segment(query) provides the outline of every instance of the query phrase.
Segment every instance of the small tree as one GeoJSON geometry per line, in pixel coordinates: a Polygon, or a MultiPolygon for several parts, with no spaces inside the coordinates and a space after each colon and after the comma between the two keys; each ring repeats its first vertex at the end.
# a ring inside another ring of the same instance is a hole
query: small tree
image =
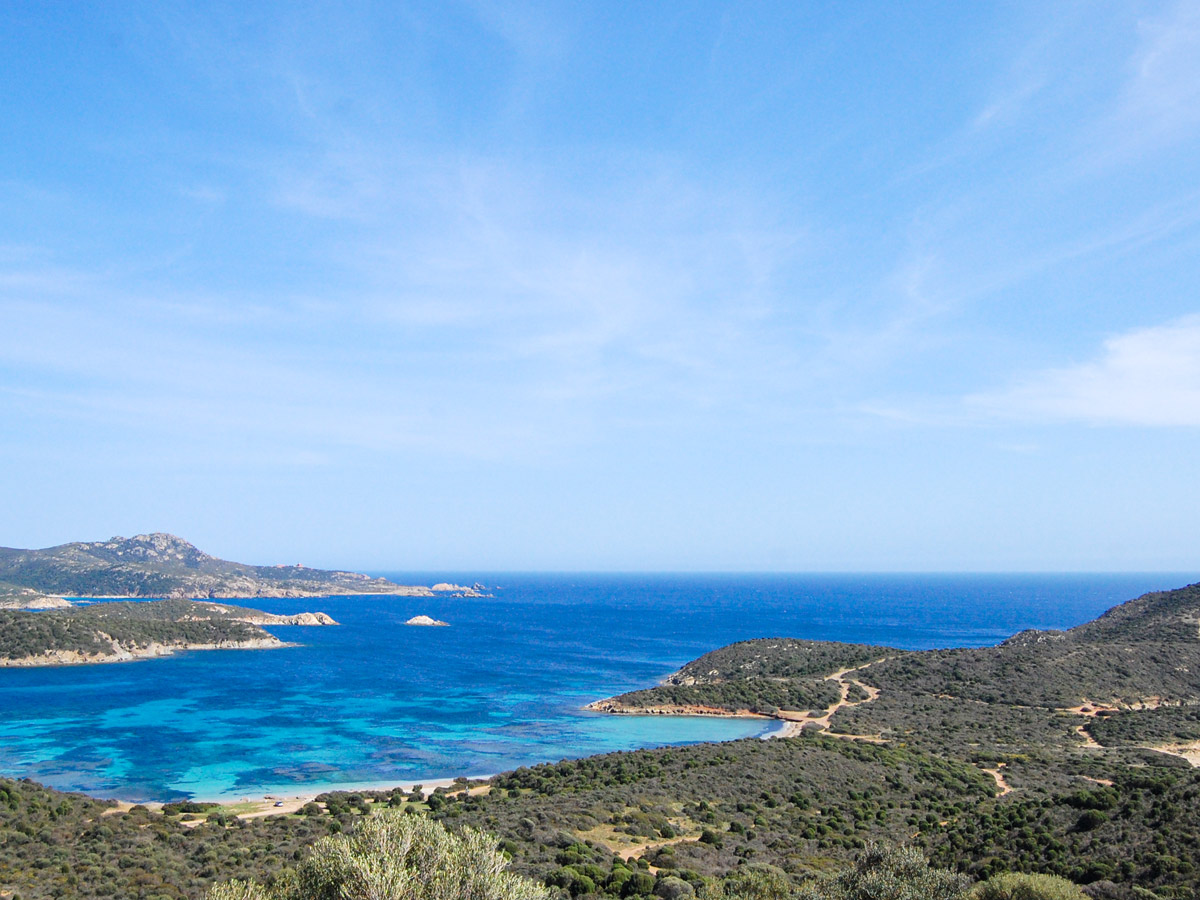
{"type": "Polygon", "coordinates": [[[1066,879],[1054,875],[1006,873],[994,877],[976,886],[971,900],[1085,900],[1086,896],[1081,887],[1066,879]]]}
{"type": "Polygon", "coordinates": [[[740,867],[721,882],[712,882],[706,885],[701,894],[702,900],[790,900],[794,893],[794,888],[786,873],[775,866],[763,863],[750,863],[740,867]]]}
{"type": "Polygon", "coordinates": [[[257,884],[235,881],[213,887],[207,900],[463,900],[548,900],[549,892],[540,885],[506,870],[507,861],[490,835],[468,828],[457,834],[422,816],[407,816],[386,808],[362,820],[351,833],[319,839],[294,873],[284,876],[272,890],[257,884]]]}
{"type": "Polygon", "coordinates": [[[799,893],[800,900],[965,900],[970,884],[968,877],[946,870],[930,868],[923,855],[912,847],[889,849],[870,844],[853,867],[832,878],[820,880],[804,886],[799,893]]]}

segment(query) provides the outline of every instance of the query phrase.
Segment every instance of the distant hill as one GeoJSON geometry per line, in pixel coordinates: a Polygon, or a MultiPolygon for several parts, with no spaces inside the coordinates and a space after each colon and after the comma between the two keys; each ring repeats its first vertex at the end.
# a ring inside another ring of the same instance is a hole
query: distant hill
{"type": "Polygon", "coordinates": [[[388,594],[408,596],[432,596],[449,593],[460,596],[479,596],[474,589],[439,584],[437,592],[431,587],[398,585],[388,580],[350,572],[313,569],[302,566],[252,566],[212,557],[179,537],[162,532],[95,542],[77,542],[39,550],[0,548],[0,607],[27,607],[40,603],[39,598],[69,596],[96,597],[226,598],[295,597],[359,594],[388,594]]]}

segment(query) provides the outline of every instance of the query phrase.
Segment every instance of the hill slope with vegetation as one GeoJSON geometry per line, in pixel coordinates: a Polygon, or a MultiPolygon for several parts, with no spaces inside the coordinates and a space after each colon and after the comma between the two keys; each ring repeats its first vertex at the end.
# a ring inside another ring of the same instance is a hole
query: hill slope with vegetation
{"type": "Polygon", "coordinates": [[[439,591],[423,586],[405,586],[359,573],[313,569],[301,565],[254,566],[223,560],[206,554],[185,540],[169,534],[156,533],[96,542],[76,542],[39,550],[0,548],[0,584],[8,587],[8,594],[0,589],[0,607],[7,595],[14,606],[23,596],[28,606],[40,596],[184,598],[215,598],[296,597],[359,594],[393,594],[407,596],[433,596],[437,593],[477,596],[473,589],[444,585],[439,591]]]}
{"type": "Polygon", "coordinates": [[[111,662],[166,655],[179,650],[275,648],[285,644],[260,626],[264,624],[337,624],[322,613],[304,613],[294,616],[278,616],[240,607],[186,600],[164,600],[140,602],[115,602],[40,611],[0,609],[0,666],[35,666],[111,662]]]}
{"type": "Polygon", "coordinates": [[[775,691],[826,684],[840,699],[823,708],[777,710],[801,726],[795,737],[643,750],[532,767],[426,794],[419,791],[329,792],[293,815],[240,820],[233,810],[189,804],[126,811],[24,782],[0,784],[0,886],[31,900],[47,897],[200,897],[215,882],[251,877],[286,894],[289,872],[317,836],[352,832],[383,808],[495,833],[515,873],[535,878],[562,898],[759,900],[929,896],[928,889],[965,900],[971,883],[979,900],[1081,896],[1064,878],[1104,900],[1181,900],[1200,896],[1200,775],[1187,748],[1200,740],[1196,712],[1200,707],[1200,591],[1196,586],[1132,600],[1093,622],[1065,632],[1025,632],[993,648],[915,652],[785,639],[737,643],[699,658],[652,692],[720,688],[713,710],[737,711],[775,691]],[[929,873],[916,855],[872,850],[878,844],[907,845],[944,873],[929,873]],[[864,893],[866,884],[902,885],[908,893],[864,893]],[[1001,873],[1036,873],[1024,880],[1001,873]]]}

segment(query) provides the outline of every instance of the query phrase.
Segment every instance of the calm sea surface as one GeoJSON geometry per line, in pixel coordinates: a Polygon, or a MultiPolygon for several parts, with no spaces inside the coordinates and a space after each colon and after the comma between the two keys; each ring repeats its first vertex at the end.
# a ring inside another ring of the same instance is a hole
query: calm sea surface
{"type": "Polygon", "coordinates": [[[120,664],[32,669],[0,669],[0,774],[31,778],[57,788],[137,801],[292,794],[367,783],[403,784],[466,774],[489,774],[525,765],[622,749],[753,736],[769,730],[761,720],[606,717],[580,711],[588,701],[652,684],[688,660],[734,640],[778,636],[871,643],[912,649],[993,644],[1022,628],[1069,628],[1145,591],[1182,586],[1196,575],[948,576],[908,575],[656,576],[381,573],[407,583],[484,582],[495,592],[492,599],[366,597],[252,601],[248,604],[273,612],[326,611],[341,627],[271,629],[299,647],[267,651],[192,652],[165,659],[120,664]],[[401,624],[418,613],[449,621],[451,628],[413,628],[401,624]]]}

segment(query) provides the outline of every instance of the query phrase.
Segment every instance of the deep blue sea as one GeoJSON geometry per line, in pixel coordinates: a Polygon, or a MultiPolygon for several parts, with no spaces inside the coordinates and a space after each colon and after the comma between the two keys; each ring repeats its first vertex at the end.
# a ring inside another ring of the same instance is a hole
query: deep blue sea
{"type": "Polygon", "coordinates": [[[277,613],[322,610],[341,622],[341,627],[270,629],[298,646],[279,650],[190,652],[163,659],[118,664],[30,669],[0,669],[0,774],[34,779],[57,788],[136,801],[302,794],[342,786],[406,784],[462,775],[490,774],[529,764],[631,748],[762,735],[770,726],[760,720],[603,716],[581,711],[592,700],[655,683],[689,659],[735,640],[779,636],[871,643],[912,649],[993,644],[1023,628],[1068,628],[1142,593],[1200,580],[1194,575],[535,575],[463,573],[381,573],[405,583],[483,582],[495,595],[488,599],[361,597],[252,601],[247,604],[277,613]],[[401,623],[420,613],[452,623],[450,628],[408,628],[401,623]]]}

